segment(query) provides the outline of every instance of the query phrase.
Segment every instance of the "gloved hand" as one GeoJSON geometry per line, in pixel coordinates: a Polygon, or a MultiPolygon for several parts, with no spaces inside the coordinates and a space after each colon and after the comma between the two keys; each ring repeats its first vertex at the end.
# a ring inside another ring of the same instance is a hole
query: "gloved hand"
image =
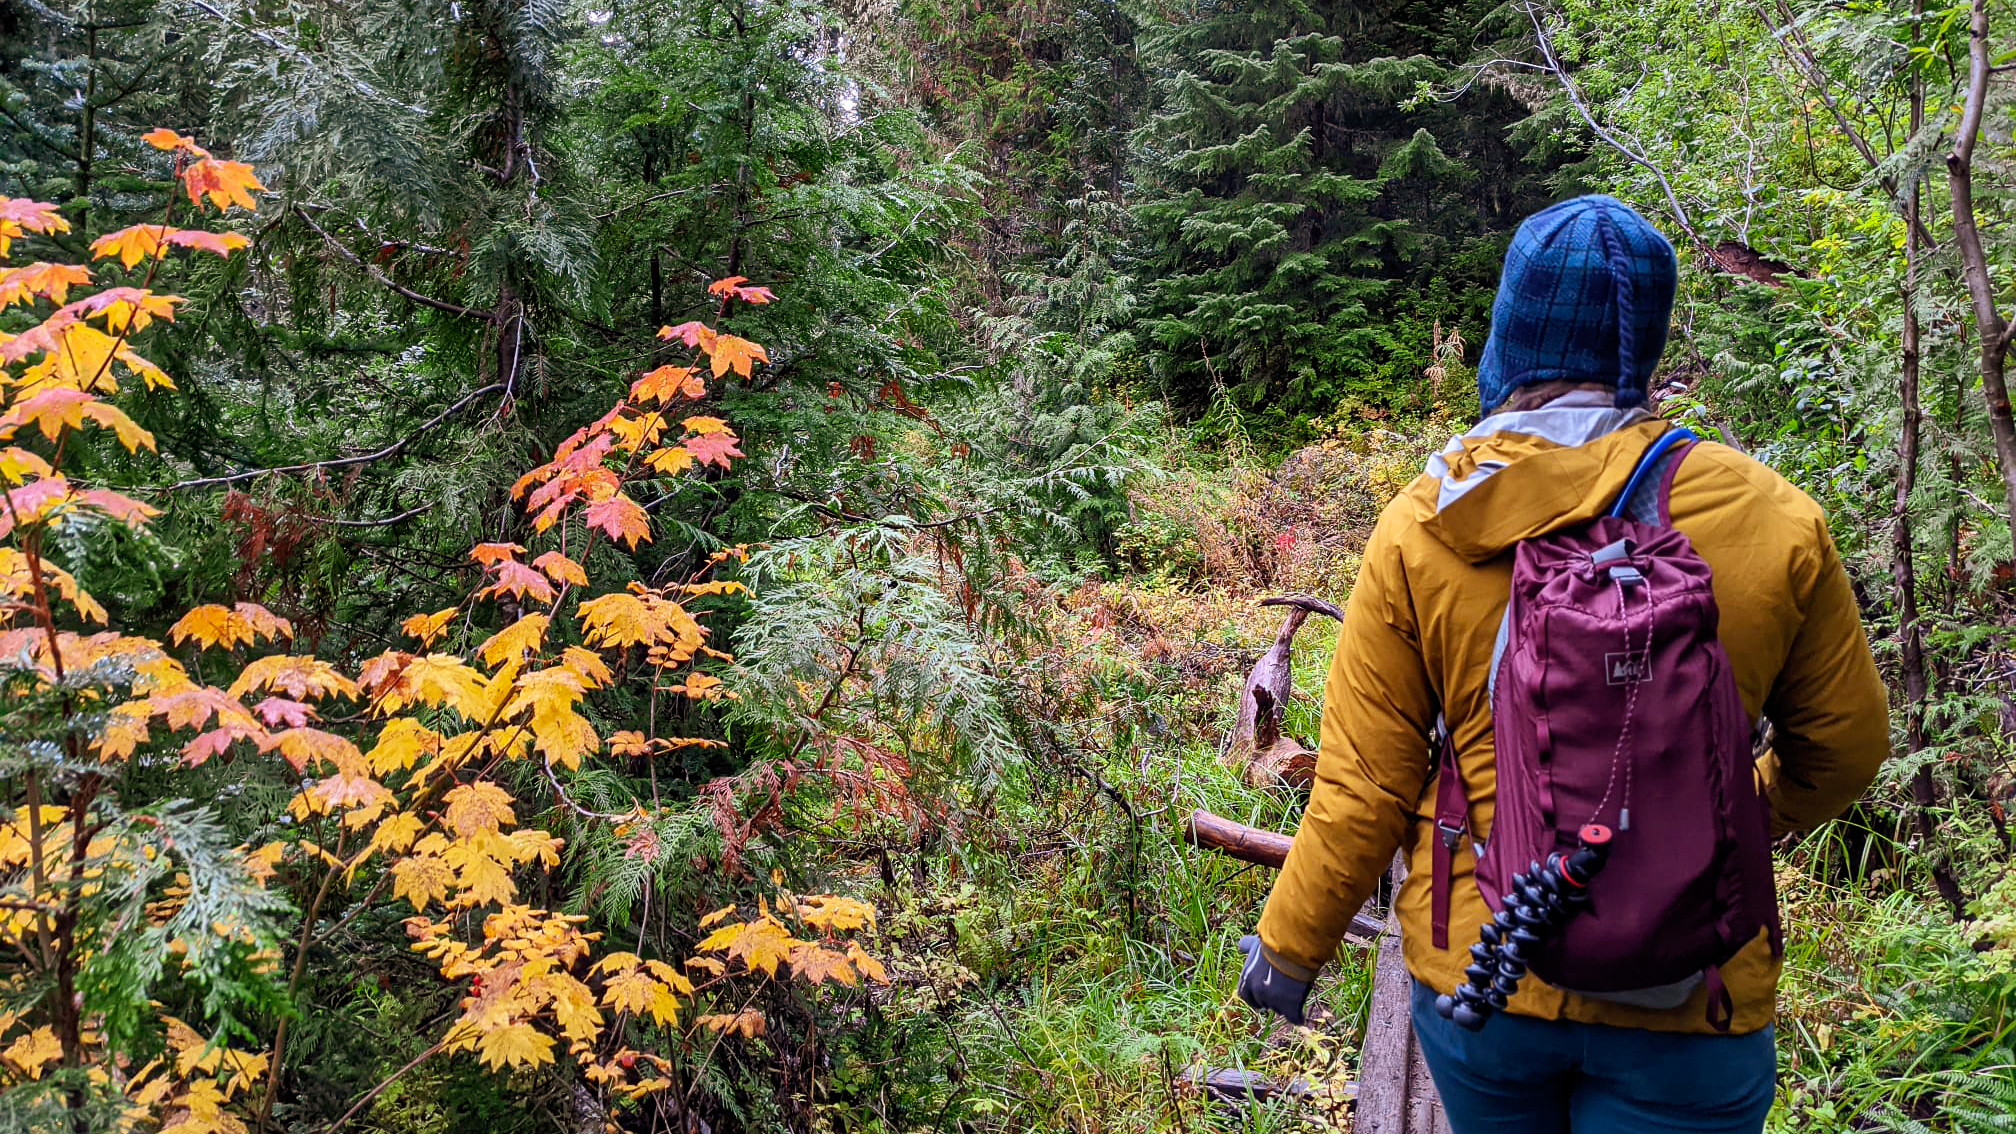
{"type": "Polygon", "coordinates": [[[1240,998],[1254,1008],[1279,1014],[1291,1024],[1300,1025],[1304,1022],[1304,1005],[1313,982],[1294,979],[1267,960],[1257,935],[1248,934],[1239,939],[1238,946],[1245,956],[1237,991],[1240,998]]]}

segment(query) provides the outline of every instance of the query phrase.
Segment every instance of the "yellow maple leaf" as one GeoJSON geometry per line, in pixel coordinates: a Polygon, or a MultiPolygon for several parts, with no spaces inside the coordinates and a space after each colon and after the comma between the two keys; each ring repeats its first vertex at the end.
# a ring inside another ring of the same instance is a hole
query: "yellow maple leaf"
{"type": "Polygon", "coordinates": [[[736,906],[731,904],[713,911],[703,916],[698,923],[699,928],[707,928],[723,920],[735,912],[736,906]]]}
{"type": "Polygon", "coordinates": [[[677,646],[691,652],[704,640],[704,633],[696,620],[679,604],[654,593],[630,593],[612,592],[581,603],[578,611],[588,644],[601,646],[660,645],[677,646]]]}
{"type": "Polygon", "coordinates": [[[448,792],[445,798],[445,822],[459,835],[465,836],[481,831],[492,831],[514,820],[511,796],[496,784],[485,780],[462,785],[448,792]]]}
{"type": "Polygon", "coordinates": [[[773,977],[779,964],[788,960],[791,947],[801,943],[773,918],[765,914],[750,922],[728,924],[701,941],[696,947],[700,951],[725,951],[731,960],[740,959],[752,970],[760,970],[773,977]]]}
{"type": "Polygon", "coordinates": [[[19,1037],[0,1055],[11,1065],[31,1079],[39,1079],[47,1065],[62,1057],[62,1048],[51,1026],[43,1025],[19,1037]]]}
{"type": "Polygon", "coordinates": [[[676,476],[694,465],[694,456],[691,450],[683,446],[675,445],[657,449],[644,458],[645,464],[654,471],[665,476],[676,476]]]}
{"type": "Polygon", "coordinates": [[[584,687],[591,689],[604,687],[613,681],[613,673],[600,656],[591,650],[578,646],[568,646],[562,652],[559,665],[576,674],[581,680],[584,687]]]}
{"type": "Polygon", "coordinates": [[[552,1062],[554,1041],[527,1023],[514,1022],[477,1033],[474,1045],[482,1062],[494,1070],[506,1067],[530,1067],[552,1062]]]}
{"type": "Polygon", "coordinates": [[[872,906],[860,900],[834,895],[817,895],[798,899],[797,915],[807,924],[829,932],[840,932],[874,926],[876,914],[872,906]]]}
{"type": "Polygon", "coordinates": [[[395,711],[409,701],[452,708],[470,720],[483,720],[486,683],[482,674],[451,654],[435,653],[410,660],[401,673],[397,692],[387,694],[380,702],[387,711],[395,711]]]}
{"type": "Polygon", "coordinates": [[[90,250],[96,258],[117,257],[126,268],[131,268],[144,259],[161,255],[167,246],[167,234],[173,230],[167,225],[142,223],[134,225],[99,237],[91,243],[90,250]]]}
{"type": "Polygon", "coordinates": [[[450,607],[428,614],[416,614],[409,617],[400,624],[403,632],[421,641],[423,645],[431,645],[443,632],[459,611],[459,607],[450,607]]]}
{"type": "Polygon", "coordinates": [[[441,735],[412,717],[396,717],[386,722],[367,758],[368,765],[375,774],[384,775],[411,766],[424,756],[439,753],[441,735]]]}
{"type": "Polygon", "coordinates": [[[678,1000],[670,987],[647,973],[633,954],[617,953],[605,957],[594,969],[607,974],[600,1002],[618,1010],[641,1016],[648,1013],[661,1023],[671,1023],[677,1016],[678,1000]]]}
{"type": "Polygon", "coordinates": [[[455,881],[455,873],[445,859],[434,855],[416,855],[402,859],[393,865],[393,898],[407,897],[417,910],[424,910],[429,903],[445,899],[455,881]]]}
{"type": "Polygon", "coordinates": [[[494,667],[507,658],[514,658],[536,649],[542,644],[551,617],[541,613],[531,613],[523,616],[510,626],[494,634],[481,645],[480,652],[485,663],[494,667]]]}
{"type": "Polygon", "coordinates": [[[410,849],[422,829],[423,824],[420,817],[409,812],[398,812],[381,820],[374,829],[373,836],[364,853],[364,857],[381,850],[399,853],[410,849]]]}
{"type": "Polygon", "coordinates": [[[546,999],[563,1034],[571,1040],[592,1041],[599,1036],[603,1020],[602,1012],[596,1007],[594,994],[585,984],[567,973],[558,972],[540,976],[530,982],[533,993],[546,999]]]}
{"type": "Polygon", "coordinates": [[[472,846],[467,841],[458,841],[449,845],[445,857],[455,865],[457,894],[451,904],[462,907],[509,901],[516,894],[508,864],[472,846]]]}
{"type": "Polygon", "coordinates": [[[16,485],[26,484],[31,475],[37,478],[47,478],[53,475],[54,470],[45,459],[29,450],[15,447],[0,448],[0,479],[16,485]]]}

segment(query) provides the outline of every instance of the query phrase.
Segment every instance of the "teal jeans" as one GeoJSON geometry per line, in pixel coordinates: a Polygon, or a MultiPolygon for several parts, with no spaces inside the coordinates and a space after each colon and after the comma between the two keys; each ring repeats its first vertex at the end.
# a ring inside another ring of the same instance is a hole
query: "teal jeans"
{"type": "Polygon", "coordinates": [[[1774,1098],[1776,1061],[1773,1028],[1744,1035],[1680,1034],[1495,1013],[1478,1032],[1464,1030],[1436,1013],[1434,991],[1416,981],[1410,1006],[1418,1041],[1455,1134],[1759,1134],[1774,1098]]]}

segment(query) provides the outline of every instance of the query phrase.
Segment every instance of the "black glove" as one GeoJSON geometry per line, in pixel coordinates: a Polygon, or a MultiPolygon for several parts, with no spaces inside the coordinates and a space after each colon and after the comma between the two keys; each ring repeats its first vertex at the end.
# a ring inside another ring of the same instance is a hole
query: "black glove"
{"type": "Polygon", "coordinates": [[[1298,980],[1288,975],[1268,960],[1257,935],[1248,934],[1239,939],[1238,946],[1245,956],[1237,991],[1241,999],[1256,1009],[1275,1012],[1291,1024],[1300,1025],[1304,1022],[1304,1005],[1313,981],[1298,980]]]}

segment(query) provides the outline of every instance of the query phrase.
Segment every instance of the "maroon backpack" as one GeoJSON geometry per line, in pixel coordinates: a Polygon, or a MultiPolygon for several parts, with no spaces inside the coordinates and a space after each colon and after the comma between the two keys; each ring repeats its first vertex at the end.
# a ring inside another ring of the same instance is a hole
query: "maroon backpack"
{"type": "MultiPolygon", "coordinates": [[[[1668,501],[1673,473],[1696,438],[1676,428],[1649,447],[1610,513],[1589,523],[1522,541],[1516,548],[1509,605],[1500,628],[1490,675],[1497,783],[1494,829],[1478,842],[1477,883],[1493,911],[1501,910],[1513,875],[1575,846],[1578,829],[1594,822],[1615,831],[1606,868],[1590,885],[1587,904],[1532,961],[1530,970],[1555,987],[1650,1008],[1676,1008],[1705,980],[1709,986],[1708,1019],[1726,1031],[1733,1008],[1718,968],[1767,928],[1774,953],[1782,951],[1770,849],[1770,813],[1753,767],[1753,732],[1722,644],[1709,566],[1670,521],[1668,501]]],[[[1467,800],[1447,728],[1442,728],[1434,862],[1433,943],[1446,950],[1450,858],[1467,825],[1467,800]]]]}

